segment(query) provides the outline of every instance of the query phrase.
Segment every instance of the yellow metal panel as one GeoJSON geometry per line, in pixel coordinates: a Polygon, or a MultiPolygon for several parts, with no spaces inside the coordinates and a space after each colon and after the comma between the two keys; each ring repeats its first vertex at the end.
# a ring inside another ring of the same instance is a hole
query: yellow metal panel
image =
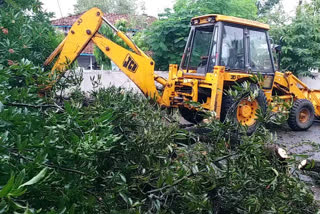
{"type": "Polygon", "coordinates": [[[176,64],[170,64],[169,67],[169,81],[170,81],[177,78],[178,76],[178,65],[176,64]]]}
{"type": "Polygon", "coordinates": [[[217,112],[216,113],[216,115],[219,120],[220,116],[221,108],[223,91],[224,79],[224,75],[225,67],[223,66],[215,66],[214,68],[214,72],[212,73],[208,73],[206,76],[206,81],[210,82],[212,83],[211,94],[209,110],[217,112]]]}
{"type": "Polygon", "coordinates": [[[236,81],[243,78],[248,78],[252,76],[253,75],[245,73],[229,72],[225,72],[224,75],[224,80],[227,81],[236,81]]]}
{"type": "Polygon", "coordinates": [[[60,55],[53,68],[53,71],[57,70],[62,72],[66,69],[67,65],[70,65],[77,57],[82,51],[90,40],[98,30],[100,28],[102,21],[101,17],[103,14],[101,10],[97,8],[92,8],[81,16],[75,23],[70,30],[64,42],[63,48],[61,51],[60,55]]]}
{"type": "Polygon", "coordinates": [[[171,103],[172,99],[175,95],[175,83],[176,75],[178,71],[177,68],[179,67],[176,65],[170,65],[169,70],[169,78],[163,92],[162,97],[162,105],[167,106],[174,107],[170,105],[172,104],[171,103]]]}
{"type": "Polygon", "coordinates": [[[156,88],[154,80],[155,76],[154,75],[154,62],[152,59],[146,58],[130,51],[120,46],[98,33],[92,38],[92,39],[95,44],[128,76],[140,89],[146,96],[156,99],[160,104],[164,104],[156,88]]]}
{"type": "Polygon", "coordinates": [[[210,17],[215,17],[216,22],[217,21],[220,21],[232,23],[249,26],[269,30],[270,28],[268,24],[261,23],[259,22],[241,18],[230,16],[221,15],[217,14],[210,14],[206,15],[193,18],[192,21],[196,20],[197,19],[199,20],[200,24],[208,23],[207,19],[210,17]]]}
{"type": "Polygon", "coordinates": [[[282,86],[283,87],[289,88],[287,87],[289,87],[289,83],[284,73],[276,72],[275,73],[274,84],[276,83],[282,86]]]}
{"type": "Polygon", "coordinates": [[[267,99],[268,103],[272,101],[272,89],[268,90],[263,90],[264,93],[267,99]]]}
{"type": "Polygon", "coordinates": [[[220,119],[221,108],[222,104],[223,91],[224,83],[224,75],[223,75],[225,71],[225,67],[223,66],[215,66],[214,70],[218,70],[217,71],[218,75],[218,79],[216,91],[216,107],[215,111],[217,115],[217,118],[220,119]]]}
{"type": "Polygon", "coordinates": [[[192,101],[197,102],[198,102],[198,80],[194,80],[192,86],[192,101]]]}

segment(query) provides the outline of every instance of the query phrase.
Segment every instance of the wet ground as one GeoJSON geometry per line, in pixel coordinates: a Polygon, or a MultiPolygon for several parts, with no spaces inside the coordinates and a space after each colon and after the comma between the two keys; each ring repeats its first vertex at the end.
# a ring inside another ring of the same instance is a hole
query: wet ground
{"type": "MultiPolygon", "coordinates": [[[[278,136],[278,143],[282,145],[290,154],[299,155],[307,155],[308,159],[312,159],[316,161],[320,161],[320,122],[318,121],[313,124],[313,125],[309,130],[297,132],[298,131],[293,131],[285,125],[283,127],[277,128],[272,129],[273,132],[277,132],[278,136]]],[[[298,173],[299,178],[308,184],[311,188],[314,193],[315,199],[320,202],[320,172],[306,172],[304,173],[298,173]]],[[[303,159],[306,159],[304,156],[303,159]]]]}
{"type": "Polygon", "coordinates": [[[305,154],[311,156],[308,158],[318,160],[320,161],[320,122],[316,121],[313,125],[309,130],[305,131],[293,131],[288,127],[285,124],[284,126],[280,128],[275,128],[271,130],[277,132],[278,136],[278,142],[286,147],[287,151],[294,154],[305,154]]]}

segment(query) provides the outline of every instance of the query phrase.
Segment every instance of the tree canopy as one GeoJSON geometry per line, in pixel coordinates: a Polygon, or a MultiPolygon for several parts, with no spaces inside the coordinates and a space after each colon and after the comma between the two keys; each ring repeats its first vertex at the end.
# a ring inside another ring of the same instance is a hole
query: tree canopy
{"type": "Polygon", "coordinates": [[[85,11],[93,7],[99,7],[103,12],[108,13],[129,14],[135,14],[138,6],[137,5],[136,1],[126,0],[77,0],[77,2],[75,6],[74,5],[75,11],[76,13],[80,13],[85,11]]]}
{"type": "Polygon", "coordinates": [[[279,0],[258,0],[256,4],[257,6],[258,11],[258,15],[265,15],[265,13],[266,13],[272,9],[276,5],[281,1],[279,0]]]}
{"type": "Polygon", "coordinates": [[[277,43],[282,37],[282,69],[291,71],[298,75],[310,75],[312,70],[318,70],[320,67],[320,29],[320,0],[312,0],[312,1],[302,4],[297,8],[295,16],[291,19],[285,18],[282,12],[276,13],[275,19],[272,19],[270,34],[277,43]]]}

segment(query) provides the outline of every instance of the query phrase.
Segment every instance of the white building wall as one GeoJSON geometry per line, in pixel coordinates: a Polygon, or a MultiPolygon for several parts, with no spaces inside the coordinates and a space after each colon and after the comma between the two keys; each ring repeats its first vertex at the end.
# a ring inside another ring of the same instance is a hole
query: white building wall
{"type": "Polygon", "coordinates": [[[320,89],[320,73],[312,73],[312,76],[313,74],[315,78],[307,77],[301,77],[300,79],[311,89],[320,89]]]}
{"type": "MultiPolygon", "coordinates": [[[[136,92],[140,92],[139,88],[122,72],[120,71],[92,70],[92,71],[89,70],[84,70],[83,73],[83,81],[81,85],[81,90],[85,92],[93,91],[94,87],[92,83],[93,81],[91,80],[97,81],[99,76],[101,77],[100,81],[101,85],[97,88],[109,87],[112,86],[121,87],[127,90],[132,90],[136,92]]],[[[156,71],[157,74],[165,78],[168,78],[168,72],[160,71],[156,71]]]]}
{"type": "MultiPolygon", "coordinates": [[[[100,88],[103,87],[115,86],[124,88],[128,90],[133,90],[137,92],[139,92],[138,88],[123,72],[119,71],[94,70],[90,71],[91,70],[84,70],[83,73],[83,81],[81,85],[81,90],[86,92],[90,91],[94,89],[91,79],[98,80],[98,76],[102,77],[101,78],[100,82],[101,82],[100,88]]],[[[307,84],[311,89],[320,89],[320,73],[315,73],[315,79],[313,79],[309,77],[304,77],[300,78],[303,82],[307,84]]],[[[156,71],[157,74],[165,78],[168,78],[168,72],[164,71],[156,71]]]]}

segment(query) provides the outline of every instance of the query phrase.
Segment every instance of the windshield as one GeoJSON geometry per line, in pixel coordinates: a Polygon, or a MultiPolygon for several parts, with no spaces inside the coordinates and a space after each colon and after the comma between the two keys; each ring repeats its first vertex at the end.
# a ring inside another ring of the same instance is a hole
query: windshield
{"type": "Polygon", "coordinates": [[[249,31],[250,37],[250,64],[252,71],[264,73],[272,72],[273,71],[271,59],[269,52],[269,49],[267,41],[267,37],[266,32],[260,31],[251,30],[249,31]]]}
{"type": "Polygon", "coordinates": [[[200,27],[195,29],[194,34],[191,34],[191,38],[189,38],[189,42],[188,46],[186,50],[186,57],[184,58],[183,67],[184,69],[188,68],[188,70],[197,70],[197,73],[202,73],[202,74],[206,73],[207,64],[210,52],[211,42],[212,39],[214,26],[211,26],[207,27],[200,27]]]}
{"type": "Polygon", "coordinates": [[[243,28],[241,27],[236,27],[225,25],[224,24],[223,31],[222,47],[221,54],[221,65],[226,67],[226,70],[244,70],[245,65],[244,61],[245,51],[244,52],[243,28]]]}

